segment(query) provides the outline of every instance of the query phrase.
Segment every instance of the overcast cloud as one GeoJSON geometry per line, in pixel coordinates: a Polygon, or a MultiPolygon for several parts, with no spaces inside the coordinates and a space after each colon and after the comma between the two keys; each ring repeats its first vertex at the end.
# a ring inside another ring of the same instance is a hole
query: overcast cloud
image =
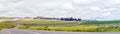
{"type": "Polygon", "coordinates": [[[54,17],[75,17],[85,19],[96,19],[94,18],[99,19],[120,19],[119,16],[120,18],[120,9],[119,11],[120,7],[120,0],[0,0],[0,16],[39,16],[54,17]]]}

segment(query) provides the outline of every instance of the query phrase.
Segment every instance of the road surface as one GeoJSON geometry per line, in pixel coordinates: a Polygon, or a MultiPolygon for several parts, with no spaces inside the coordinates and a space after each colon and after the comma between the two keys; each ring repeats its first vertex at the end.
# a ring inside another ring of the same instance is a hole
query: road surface
{"type": "Polygon", "coordinates": [[[13,29],[5,29],[1,31],[0,30],[0,34],[120,34],[120,32],[65,32],[53,31],[49,31],[37,30],[25,30],[13,29]]]}

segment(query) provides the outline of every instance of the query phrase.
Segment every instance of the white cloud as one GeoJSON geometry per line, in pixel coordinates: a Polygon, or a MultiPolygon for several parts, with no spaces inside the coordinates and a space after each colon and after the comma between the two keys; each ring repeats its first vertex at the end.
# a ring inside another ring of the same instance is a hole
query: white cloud
{"type": "Polygon", "coordinates": [[[101,11],[108,12],[112,12],[118,9],[116,8],[106,8],[108,9],[104,9],[101,11]]]}
{"type": "Polygon", "coordinates": [[[97,0],[73,0],[73,3],[78,4],[89,4],[95,2],[97,0]]]}
{"type": "Polygon", "coordinates": [[[104,17],[108,17],[112,15],[111,12],[105,12],[107,13],[103,13],[102,16],[104,17]]]}
{"type": "Polygon", "coordinates": [[[100,9],[102,8],[95,6],[89,8],[94,11],[98,10],[102,10],[100,9]]]}
{"type": "MultiPolygon", "coordinates": [[[[110,13],[115,11],[116,12],[120,11],[119,8],[120,10],[119,3],[120,5],[120,0],[0,0],[0,15],[1,13],[3,17],[3,15],[6,16],[11,16],[9,15],[14,16],[38,16],[36,15],[40,16],[44,16],[57,17],[75,17],[88,18],[97,16],[98,17],[105,16],[103,17],[109,16],[114,14],[110,13]]],[[[111,17],[113,17],[112,15],[111,17]]]]}
{"type": "Polygon", "coordinates": [[[63,3],[63,8],[68,9],[74,9],[74,6],[70,3],[65,3],[64,5],[63,3]]]}
{"type": "Polygon", "coordinates": [[[120,2],[120,0],[107,0],[107,2],[105,3],[112,4],[119,4],[120,2]]]}

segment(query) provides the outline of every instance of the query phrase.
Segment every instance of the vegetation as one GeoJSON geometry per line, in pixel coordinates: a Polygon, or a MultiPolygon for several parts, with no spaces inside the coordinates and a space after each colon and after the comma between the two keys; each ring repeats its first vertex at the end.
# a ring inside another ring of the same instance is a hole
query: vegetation
{"type": "Polygon", "coordinates": [[[51,20],[37,19],[23,19],[19,21],[13,22],[9,21],[12,19],[1,19],[0,22],[0,30],[4,28],[11,28],[15,27],[15,25],[19,24],[19,29],[23,29],[36,30],[43,30],[56,31],[63,31],[76,32],[120,32],[120,27],[119,23],[120,25],[120,20],[106,21],[67,21],[55,20],[51,20]]]}
{"type": "Polygon", "coordinates": [[[120,32],[120,24],[119,26],[120,22],[119,20],[113,21],[67,21],[53,20],[41,20],[37,19],[35,20],[24,20],[16,22],[16,23],[21,24],[19,28],[21,29],[25,29],[36,30],[43,30],[56,31],[65,31],[78,32],[120,32]]]}
{"type": "Polygon", "coordinates": [[[11,28],[15,27],[15,24],[14,23],[10,23],[10,19],[0,19],[0,30],[4,29],[5,28],[11,28]]]}

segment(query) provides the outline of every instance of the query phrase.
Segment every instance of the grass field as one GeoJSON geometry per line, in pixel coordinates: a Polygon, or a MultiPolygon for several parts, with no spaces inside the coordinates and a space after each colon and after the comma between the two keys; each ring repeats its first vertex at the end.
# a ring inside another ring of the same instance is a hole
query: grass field
{"type": "Polygon", "coordinates": [[[11,28],[15,27],[16,24],[12,23],[10,23],[10,20],[12,19],[0,19],[0,30],[4,29],[5,28],[11,28]]]}
{"type": "Polygon", "coordinates": [[[79,32],[120,32],[120,24],[119,26],[120,22],[119,20],[109,21],[67,21],[53,20],[41,20],[37,19],[35,20],[31,20],[27,19],[29,20],[22,20],[15,23],[20,24],[21,24],[19,28],[21,29],[25,29],[36,30],[44,30],[57,31],[66,31],[79,32]]]}
{"type": "Polygon", "coordinates": [[[13,28],[17,25],[19,24],[19,29],[23,29],[34,30],[43,30],[56,31],[63,31],[76,32],[120,32],[120,26],[119,23],[120,25],[120,20],[116,20],[106,21],[67,21],[55,20],[51,20],[37,19],[23,19],[18,21],[12,22],[10,21],[13,19],[0,19],[0,30],[6,28],[13,28]]]}

